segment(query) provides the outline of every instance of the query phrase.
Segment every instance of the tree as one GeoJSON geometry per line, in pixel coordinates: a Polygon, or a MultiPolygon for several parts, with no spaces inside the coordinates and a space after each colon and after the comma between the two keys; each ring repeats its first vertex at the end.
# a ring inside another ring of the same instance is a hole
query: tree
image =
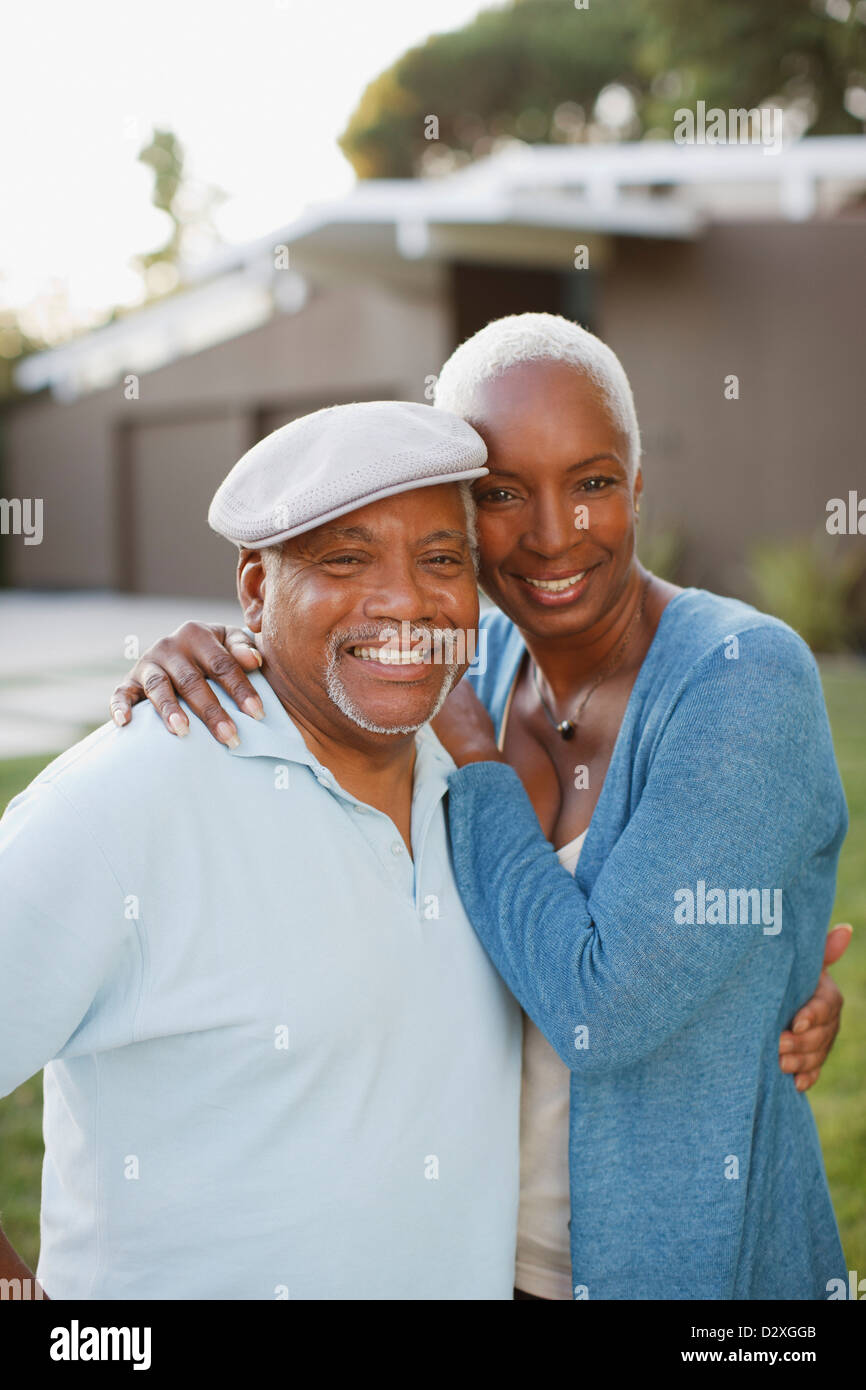
{"type": "Polygon", "coordinates": [[[171,231],[165,243],[154,251],[136,256],[135,264],[143,275],[149,294],[163,294],[176,287],[180,280],[180,266],[183,260],[215,242],[217,238],[211,215],[226,196],[220,189],[190,180],[185,170],[185,160],[183,148],[173,131],[155,128],[150,139],[138,154],[139,160],[154,171],[153,204],[171,219],[171,231]]]}
{"type": "MultiPolygon", "coordinates": [[[[692,99],[704,99],[709,107],[752,107],[762,104],[780,104],[795,115],[800,129],[811,134],[863,134],[866,108],[866,6],[843,0],[723,0],[650,0],[655,36],[644,52],[644,61],[651,64],[657,54],[663,68],[680,75],[692,99]]],[[[652,96],[646,107],[646,118],[669,128],[676,102],[652,96]]]]}
{"type": "Polygon", "coordinates": [[[513,0],[506,8],[486,11],[461,30],[433,36],[404,55],[367,87],[339,143],[360,177],[405,177],[455,167],[488,153],[502,140],[518,139],[531,143],[672,135],[676,108],[701,98],[711,105],[755,107],[771,98],[795,111],[800,128],[822,133],[862,132],[866,111],[866,6],[843,0],[825,0],[832,13],[814,8],[818,0],[633,0],[589,0],[585,10],[570,0],[513,0]]]}

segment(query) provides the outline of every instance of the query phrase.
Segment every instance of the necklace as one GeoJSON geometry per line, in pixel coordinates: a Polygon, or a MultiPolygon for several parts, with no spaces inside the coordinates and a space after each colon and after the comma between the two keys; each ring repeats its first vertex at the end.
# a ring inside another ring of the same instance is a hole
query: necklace
{"type": "Polygon", "coordinates": [[[647,594],[652,576],[648,574],[643,585],[638,605],[611,657],[593,681],[580,702],[571,719],[558,721],[545,700],[540,688],[537,665],[533,662],[533,682],[541,705],[549,721],[564,741],[571,740],[576,734],[581,716],[592,694],[602,682],[618,670],[624,658],[633,633],[643,614],[647,594]]]}

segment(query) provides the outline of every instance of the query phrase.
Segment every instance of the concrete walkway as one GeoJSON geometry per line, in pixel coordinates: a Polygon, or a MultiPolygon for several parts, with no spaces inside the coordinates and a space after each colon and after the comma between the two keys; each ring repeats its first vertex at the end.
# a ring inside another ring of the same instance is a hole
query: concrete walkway
{"type": "Polygon", "coordinates": [[[59,753],[109,717],[108,700],[117,680],[134,662],[125,654],[134,638],[141,650],[191,617],[210,622],[237,622],[241,618],[236,605],[197,598],[162,598],[86,592],[54,593],[0,590],[0,758],[59,753]]]}

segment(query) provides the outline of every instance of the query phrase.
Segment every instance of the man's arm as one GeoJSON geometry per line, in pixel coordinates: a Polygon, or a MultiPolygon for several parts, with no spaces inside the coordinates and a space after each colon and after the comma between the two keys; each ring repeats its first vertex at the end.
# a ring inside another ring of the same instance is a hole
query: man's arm
{"type": "Polygon", "coordinates": [[[120,955],[131,943],[137,924],[126,919],[124,893],[95,838],[54,780],[37,780],[9,804],[0,826],[0,1097],[9,1094],[67,1048],[120,955]]]}
{"type": "MultiPolygon", "coordinates": [[[[96,843],[65,799],[50,782],[36,782],[11,803],[0,825],[0,1096],[6,1096],[68,1047],[112,967],[131,927],[124,917],[122,892],[96,843]]],[[[31,1271],[0,1230],[0,1298],[46,1298],[31,1271]]]]}

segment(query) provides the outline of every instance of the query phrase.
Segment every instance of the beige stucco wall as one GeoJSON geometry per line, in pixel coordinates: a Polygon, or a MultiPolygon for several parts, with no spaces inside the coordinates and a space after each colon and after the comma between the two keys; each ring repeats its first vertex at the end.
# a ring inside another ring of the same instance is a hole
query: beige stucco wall
{"type": "Polygon", "coordinates": [[[33,587],[110,587],[125,583],[144,592],[220,594],[232,592],[230,548],[206,526],[207,503],[222,477],[257,436],[298,413],[340,400],[387,397],[423,400],[425,377],[437,371],[448,346],[447,306],[438,295],[398,293],[373,284],[318,291],[299,314],[278,316],[253,332],[140,376],[139,400],[125,400],[122,383],[65,405],[43,398],[17,406],[4,419],[4,496],[44,498],[44,540],[40,546],[24,546],[22,538],[5,537],[6,578],[15,585],[33,587]]]}
{"type": "Polygon", "coordinates": [[[696,582],[741,591],[745,556],[753,540],[807,533],[824,526],[827,500],[857,488],[866,495],[866,219],[845,221],[718,227],[693,244],[620,241],[599,295],[598,331],[620,354],[632,382],[645,443],[645,511],[651,526],[681,526],[691,541],[690,577],[696,582]],[[731,373],[739,377],[739,400],[724,399],[724,380],[731,373]]]}

